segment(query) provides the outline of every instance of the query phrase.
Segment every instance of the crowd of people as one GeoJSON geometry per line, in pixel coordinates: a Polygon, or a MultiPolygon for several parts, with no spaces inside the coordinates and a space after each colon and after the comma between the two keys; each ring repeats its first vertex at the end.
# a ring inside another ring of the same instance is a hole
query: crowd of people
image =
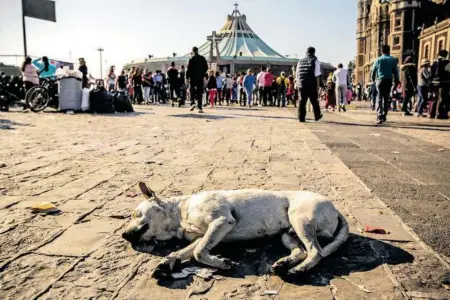
{"type": "MultiPolygon", "coordinates": [[[[283,71],[277,77],[272,70],[262,66],[256,75],[252,69],[233,75],[220,73],[209,69],[206,59],[198,53],[198,48],[194,47],[187,68],[183,65],[178,68],[173,61],[165,74],[160,70],[153,72],[133,66],[129,72],[122,70],[119,75],[115,75],[115,67],[111,66],[103,84],[110,91],[126,92],[136,104],[165,104],[171,101],[172,106],[186,106],[186,100],[190,99],[191,112],[197,107],[201,114],[204,106],[209,106],[237,104],[243,106],[268,106],[285,107],[290,104],[298,108],[298,117],[300,122],[304,122],[306,117],[306,103],[310,101],[316,122],[322,118],[319,100],[325,99],[325,108],[346,112],[346,107],[355,97],[359,100],[366,98],[371,100],[372,110],[376,110],[378,125],[386,121],[388,112],[400,109],[405,116],[411,116],[413,110],[419,116],[426,116],[425,111],[432,118],[447,119],[450,108],[449,92],[450,88],[450,64],[448,58],[448,51],[442,49],[433,63],[425,57],[417,68],[411,57],[407,57],[400,68],[396,59],[390,55],[390,47],[385,44],[382,48],[382,55],[374,62],[371,72],[371,80],[364,98],[364,92],[360,82],[353,88],[348,71],[339,63],[335,72],[330,73],[324,85],[319,63],[313,47],[309,47],[305,57],[299,60],[295,75],[288,75],[283,71]]],[[[56,68],[46,56],[33,60],[28,56],[22,65],[23,81],[26,90],[38,84],[40,78],[51,78],[55,76],[56,68]]],[[[79,70],[83,75],[83,87],[89,86],[88,70],[85,59],[79,58],[79,70]]]]}
{"type": "Polygon", "coordinates": [[[426,117],[425,110],[427,110],[429,118],[444,119],[449,119],[448,115],[450,110],[450,63],[448,59],[449,54],[447,50],[440,50],[437,58],[432,64],[428,58],[424,58],[420,63],[419,68],[413,63],[412,57],[406,57],[401,67],[399,69],[397,60],[390,55],[390,47],[386,45],[382,47],[382,55],[374,63],[371,72],[371,77],[372,81],[369,92],[372,103],[372,109],[377,111],[377,123],[380,124],[386,122],[389,110],[398,111],[398,102],[402,102],[401,110],[404,116],[412,116],[415,111],[418,117],[426,117]],[[412,100],[417,98],[417,102],[412,100]]]}

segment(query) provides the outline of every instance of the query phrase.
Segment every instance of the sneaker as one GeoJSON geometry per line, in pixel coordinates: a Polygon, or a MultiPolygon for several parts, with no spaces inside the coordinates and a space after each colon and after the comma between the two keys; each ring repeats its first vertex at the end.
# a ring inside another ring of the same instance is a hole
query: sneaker
{"type": "Polygon", "coordinates": [[[413,114],[408,111],[407,111],[403,113],[403,116],[412,116],[413,114]]]}
{"type": "Polygon", "coordinates": [[[196,106],[194,105],[192,105],[190,111],[194,111],[196,106]]]}
{"type": "Polygon", "coordinates": [[[300,123],[305,123],[307,121],[305,120],[299,120],[300,123]]]}
{"type": "Polygon", "coordinates": [[[346,108],[344,107],[342,108],[344,112],[346,112],[346,108]]]}
{"type": "Polygon", "coordinates": [[[200,108],[199,113],[203,113],[203,110],[201,109],[200,108]]]}
{"type": "Polygon", "coordinates": [[[378,119],[376,123],[378,125],[379,125],[383,124],[383,120],[379,119],[378,119]]]}
{"type": "Polygon", "coordinates": [[[321,113],[320,116],[316,118],[315,119],[316,122],[322,119],[323,117],[323,116],[321,113]]]}

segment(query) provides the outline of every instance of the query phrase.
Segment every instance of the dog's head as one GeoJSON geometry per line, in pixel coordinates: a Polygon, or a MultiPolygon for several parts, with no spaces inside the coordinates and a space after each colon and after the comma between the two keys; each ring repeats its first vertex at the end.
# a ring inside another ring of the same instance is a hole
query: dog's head
{"type": "Polygon", "coordinates": [[[169,230],[167,225],[168,221],[168,216],[164,208],[163,203],[156,195],[155,192],[148,188],[145,183],[139,183],[139,187],[146,200],[140,203],[132,215],[132,220],[123,233],[122,237],[129,242],[134,245],[144,244],[149,251],[152,250],[158,241],[165,241],[171,239],[173,236],[172,232],[169,230]]]}

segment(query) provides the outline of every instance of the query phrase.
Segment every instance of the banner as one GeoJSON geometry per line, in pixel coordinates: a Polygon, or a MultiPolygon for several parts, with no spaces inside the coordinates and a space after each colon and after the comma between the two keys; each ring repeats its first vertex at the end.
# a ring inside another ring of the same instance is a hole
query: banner
{"type": "Polygon", "coordinates": [[[23,10],[23,15],[29,17],[55,22],[56,22],[55,2],[50,0],[22,0],[23,10]]]}

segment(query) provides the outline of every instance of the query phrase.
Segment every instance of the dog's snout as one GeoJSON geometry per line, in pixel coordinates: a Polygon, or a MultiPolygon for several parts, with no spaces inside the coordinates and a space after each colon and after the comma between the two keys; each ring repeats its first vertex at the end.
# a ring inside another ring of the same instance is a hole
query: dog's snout
{"type": "Polygon", "coordinates": [[[139,241],[143,233],[144,233],[148,230],[149,226],[148,224],[144,224],[144,225],[138,227],[124,232],[122,234],[122,238],[126,240],[131,243],[135,243],[139,241]]]}

